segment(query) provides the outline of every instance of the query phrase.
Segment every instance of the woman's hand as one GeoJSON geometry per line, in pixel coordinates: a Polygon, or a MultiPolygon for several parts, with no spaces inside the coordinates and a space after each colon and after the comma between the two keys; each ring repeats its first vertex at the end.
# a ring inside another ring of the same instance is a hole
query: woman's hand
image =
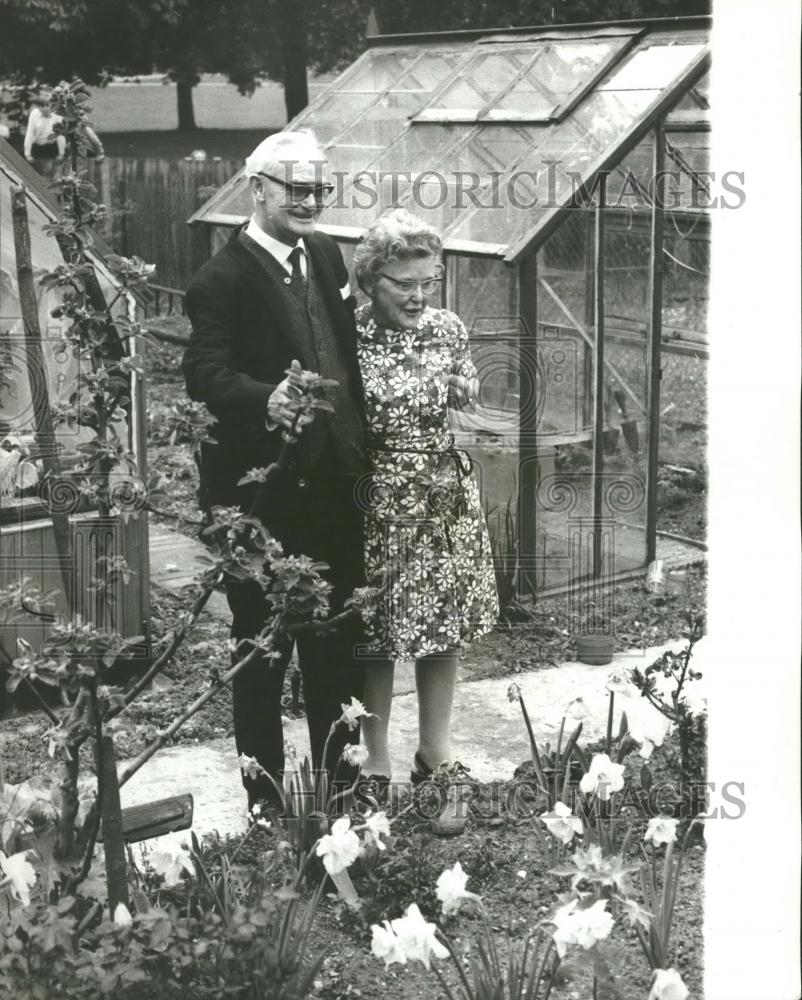
{"type": "Polygon", "coordinates": [[[475,377],[469,379],[453,373],[449,375],[449,402],[452,408],[457,409],[461,409],[475,401],[478,395],[478,379],[475,377]]]}

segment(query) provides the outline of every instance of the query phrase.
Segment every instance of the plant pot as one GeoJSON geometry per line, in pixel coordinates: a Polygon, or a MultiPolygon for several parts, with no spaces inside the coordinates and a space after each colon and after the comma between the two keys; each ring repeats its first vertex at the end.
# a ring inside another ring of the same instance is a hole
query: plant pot
{"type": "Polygon", "coordinates": [[[588,634],[575,636],[578,661],[592,665],[602,665],[612,662],[615,641],[614,637],[603,634],[588,634]]]}

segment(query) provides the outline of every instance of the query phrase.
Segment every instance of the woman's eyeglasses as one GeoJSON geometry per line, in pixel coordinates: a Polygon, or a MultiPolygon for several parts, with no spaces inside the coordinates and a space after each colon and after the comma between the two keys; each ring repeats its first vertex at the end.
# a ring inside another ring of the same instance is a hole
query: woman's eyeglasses
{"type": "Polygon", "coordinates": [[[412,280],[399,280],[383,272],[379,272],[380,276],[384,277],[397,287],[399,291],[405,294],[412,294],[420,287],[422,294],[426,295],[430,295],[437,291],[442,281],[442,276],[424,279],[420,281],[412,280]]]}
{"type": "Polygon", "coordinates": [[[290,201],[294,204],[299,204],[308,198],[311,193],[316,203],[322,203],[334,190],[334,185],[328,182],[316,184],[300,183],[288,183],[267,173],[259,172],[260,175],[284,187],[288,194],[290,201]]]}

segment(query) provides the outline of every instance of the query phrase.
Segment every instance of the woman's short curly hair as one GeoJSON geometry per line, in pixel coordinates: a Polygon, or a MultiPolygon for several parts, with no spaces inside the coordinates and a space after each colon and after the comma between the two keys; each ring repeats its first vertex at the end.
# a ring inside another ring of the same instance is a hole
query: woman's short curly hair
{"type": "Polygon", "coordinates": [[[442,240],[437,230],[406,210],[398,208],[385,213],[370,226],[363,235],[354,253],[354,269],[357,282],[362,291],[367,292],[365,281],[382,271],[388,263],[430,256],[439,256],[442,248],[442,240]]]}

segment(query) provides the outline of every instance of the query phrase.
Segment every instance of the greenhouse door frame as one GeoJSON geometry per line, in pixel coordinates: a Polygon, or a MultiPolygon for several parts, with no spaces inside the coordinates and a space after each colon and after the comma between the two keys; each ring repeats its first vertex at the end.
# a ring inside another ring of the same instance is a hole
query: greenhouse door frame
{"type": "MultiPolygon", "coordinates": [[[[665,127],[659,121],[652,130],[654,195],[652,200],[648,289],[648,325],[646,333],[646,396],[643,409],[649,421],[645,491],[646,513],[646,539],[644,569],[656,558],[658,456],[659,450],[663,280],[663,249],[665,190],[665,127]]],[[[605,339],[604,299],[606,176],[602,171],[598,180],[592,233],[586,244],[593,254],[588,269],[592,276],[592,293],[588,297],[588,305],[592,305],[594,323],[592,356],[586,369],[593,380],[592,414],[593,480],[591,528],[592,536],[591,575],[584,583],[591,586],[600,582],[603,575],[603,533],[608,521],[603,512],[604,446],[604,407],[605,339]]],[[[519,412],[518,560],[520,593],[538,597],[535,572],[537,543],[537,497],[538,483],[537,446],[540,439],[536,410],[528,406],[522,391],[519,412]]],[[[539,347],[537,255],[545,239],[523,257],[519,266],[519,307],[523,330],[531,334],[523,339],[520,363],[530,371],[536,371],[536,357],[539,347]]],[[[611,581],[631,575],[631,570],[609,576],[611,581]]]]}

